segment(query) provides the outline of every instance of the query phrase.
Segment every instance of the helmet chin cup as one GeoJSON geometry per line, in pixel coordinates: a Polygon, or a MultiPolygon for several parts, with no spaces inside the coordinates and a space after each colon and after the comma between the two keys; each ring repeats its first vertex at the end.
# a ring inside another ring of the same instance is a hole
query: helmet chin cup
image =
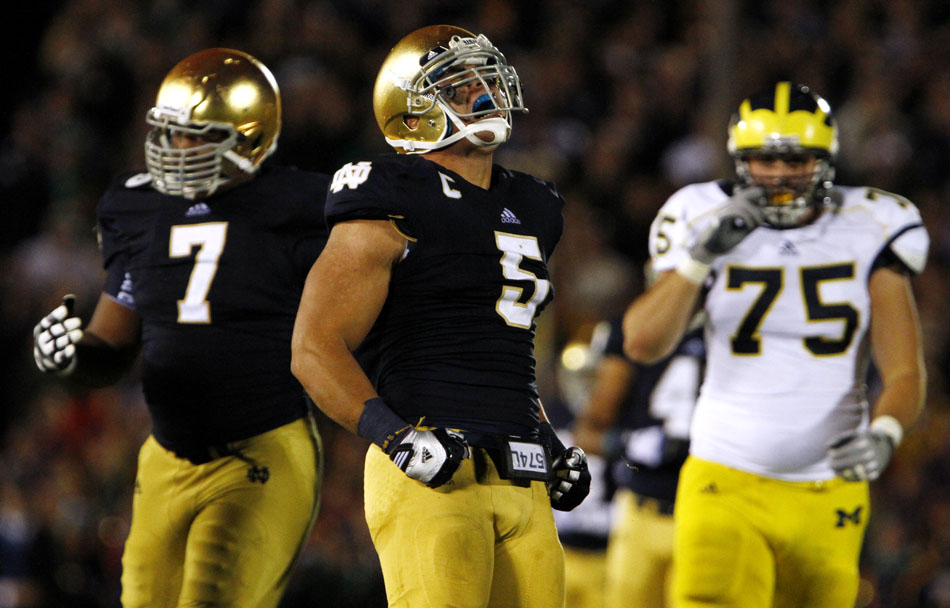
{"type": "Polygon", "coordinates": [[[511,131],[511,126],[509,119],[497,116],[482,119],[472,123],[466,123],[444,103],[439,101],[439,105],[444,111],[450,122],[455,128],[451,135],[440,141],[433,144],[429,149],[432,150],[444,148],[464,138],[478,147],[492,147],[497,146],[507,141],[511,131]],[[477,135],[487,133],[492,134],[492,139],[486,140],[477,135]]]}
{"type": "Polygon", "coordinates": [[[481,147],[496,146],[507,141],[510,131],[510,126],[505,119],[498,117],[484,119],[466,126],[466,139],[475,145],[481,147]],[[486,140],[478,136],[487,132],[492,135],[492,140],[486,140]]]}

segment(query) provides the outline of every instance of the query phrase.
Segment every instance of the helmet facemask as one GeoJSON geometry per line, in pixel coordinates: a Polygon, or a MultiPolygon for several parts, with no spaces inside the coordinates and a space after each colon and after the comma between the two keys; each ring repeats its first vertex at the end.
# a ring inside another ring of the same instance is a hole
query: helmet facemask
{"type": "Polygon", "coordinates": [[[476,37],[453,35],[446,44],[433,47],[419,59],[420,69],[406,79],[390,74],[392,85],[405,92],[406,103],[403,121],[416,116],[420,122],[430,121],[425,127],[443,122],[444,126],[435,141],[422,141],[418,139],[397,139],[387,136],[387,142],[398,150],[411,153],[422,153],[446,147],[464,138],[479,147],[494,147],[506,141],[511,133],[513,112],[526,112],[523,102],[520,78],[501,52],[483,34],[476,37]],[[452,103],[461,87],[478,86],[482,92],[473,103],[470,111],[461,110],[452,103]],[[478,135],[487,133],[492,137],[487,140],[478,135]]]}
{"type": "Polygon", "coordinates": [[[249,177],[256,169],[252,163],[232,150],[242,137],[232,124],[212,122],[201,124],[187,122],[183,124],[177,121],[176,113],[158,107],[150,109],[145,121],[152,127],[146,136],[145,149],[145,161],[156,188],[166,194],[192,199],[209,197],[222,186],[230,185],[235,181],[242,181],[242,172],[249,177]],[[176,135],[203,141],[196,146],[179,148],[172,143],[176,135]]]}
{"type": "Polygon", "coordinates": [[[757,150],[739,152],[734,156],[737,178],[742,187],[757,187],[762,189],[764,193],[759,205],[762,209],[766,223],[774,227],[783,228],[798,226],[811,220],[816,210],[827,202],[833,185],[834,168],[828,155],[819,151],[790,150],[785,152],[768,152],[757,150]],[[784,160],[793,167],[803,165],[813,158],[811,171],[776,177],[753,176],[750,167],[750,160],[755,158],[765,160],[784,160]]]}

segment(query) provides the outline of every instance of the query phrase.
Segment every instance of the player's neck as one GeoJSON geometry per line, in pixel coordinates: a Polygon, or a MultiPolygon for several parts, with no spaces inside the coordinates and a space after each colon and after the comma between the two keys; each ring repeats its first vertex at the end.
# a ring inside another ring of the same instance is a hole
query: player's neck
{"type": "Polygon", "coordinates": [[[426,158],[454,172],[470,183],[486,190],[490,188],[491,184],[493,157],[492,152],[472,147],[461,146],[457,144],[446,149],[436,150],[425,154],[426,158]]]}

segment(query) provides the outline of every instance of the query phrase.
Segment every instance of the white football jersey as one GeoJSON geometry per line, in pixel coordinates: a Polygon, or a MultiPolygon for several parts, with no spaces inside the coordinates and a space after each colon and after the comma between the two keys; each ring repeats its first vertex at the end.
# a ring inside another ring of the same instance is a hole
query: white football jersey
{"type": "MultiPolygon", "coordinates": [[[[831,479],[834,475],[826,460],[826,444],[835,434],[868,424],[868,404],[865,382],[869,361],[870,300],[867,284],[876,261],[883,254],[897,258],[916,274],[923,270],[930,241],[916,206],[904,198],[875,188],[835,187],[841,207],[827,209],[813,224],[785,230],[759,226],[732,250],[714,260],[705,288],[707,362],[706,375],[691,426],[691,453],[700,458],[769,477],[794,481],[831,479]]],[[[651,262],[656,273],[674,269],[729,198],[719,182],[708,182],[682,187],[662,207],[650,230],[651,262]]]]}

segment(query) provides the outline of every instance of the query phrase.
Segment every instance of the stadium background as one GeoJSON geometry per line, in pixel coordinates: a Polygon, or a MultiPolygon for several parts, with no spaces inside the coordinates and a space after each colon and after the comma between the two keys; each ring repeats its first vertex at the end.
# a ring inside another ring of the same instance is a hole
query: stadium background
{"type": "MultiPolygon", "coordinates": [[[[950,211],[950,4],[942,0],[727,0],[655,1],[487,0],[447,9],[442,2],[243,0],[35,0],[10,20],[3,43],[5,92],[0,101],[0,353],[0,606],[116,607],[119,558],[128,522],[136,451],[149,426],[135,377],[113,388],[86,392],[38,374],[30,357],[32,325],[68,292],[77,293],[80,312],[88,317],[103,281],[93,232],[95,203],[111,174],[141,166],[144,117],[163,76],[179,59],[203,47],[226,46],[251,52],[274,70],[283,94],[284,124],[277,156],[282,162],[328,172],[356,156],[388,151],[372,118],[371,91],[380,61],[399,38],[422,24],[451,23],[486,35],[505,52],[523,78],[530,115],[516,118],[514,137],[497,155],[497,162],[555,180],[567,200],[565,236],[553,260],[557,301],[540,319],[538,353],[539,388],[553,398],[556,352],[568,339],[586,336],[594,322],[619,311],[639,289],[649,223],[666,196],[687,182],[729,175],[732,167],[724,151],[727,118],[743,96],[781,77],[808,84],[829,100],[839,119],[841,142],[838,182],[874,186],[906,195],[920,207],[933,240],[929,268],[915,283],[925,334],[929,381],[927,410],[882,480],[873,485],[874,511],[862,560],[862,607],[950,607],[950,211]]],[[[322,421],[329,462],[320,516],[283,605],[373,608],[384,605],[377,562],[362,519],[361,468],[365,443],[322,421]]]]}

